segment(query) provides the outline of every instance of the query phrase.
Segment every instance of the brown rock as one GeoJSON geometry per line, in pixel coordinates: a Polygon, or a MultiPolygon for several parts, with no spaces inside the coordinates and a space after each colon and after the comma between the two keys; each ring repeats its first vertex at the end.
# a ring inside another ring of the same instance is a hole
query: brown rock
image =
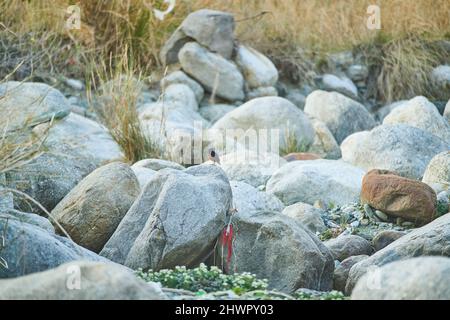
{"type": "Polygon", "coordinates": [[[364,205],[366,203],[374,208],[394,217],[399,217],[419,225],[427,224],[435,218],[436,208],[436,195],[433,189],[424,183],[399,176],[395,173],[390,171],[374,169],[368,172],[363,178],[361,194],[361,201],[364,205]]]}
{"type": "Polygon", "coordinates": [[[315,160],[320,159],[322,158],[318,155],[313,153],[305,153],[299,152],[301,153],[291,153],[283,157],[286,161],[290,162],[300,160],[315,160]]]}
{"type": "MultiPolygon", "coordinates": [[[[114,162],[101,167],[97,169],[87,176],[74,188],[65,197],[52,211],[52,216],[67,232],[74,242],[96,253],[100,251],[112,235],[134,201],[138,197],[140,190],[139,183],[131,168],[126,163],[114,162]]],[[[59,228],[56,228],[58,232],[61,232],[59,228]]]]}

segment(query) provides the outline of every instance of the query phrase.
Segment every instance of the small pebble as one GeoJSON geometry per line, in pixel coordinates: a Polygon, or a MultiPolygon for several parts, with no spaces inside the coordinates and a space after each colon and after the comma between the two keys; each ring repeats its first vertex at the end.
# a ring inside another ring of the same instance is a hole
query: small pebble
{"type": "Polygon", "coordinates": [[[74,79],[66,79],[65,82],[65,84],[73,89],[80,91],[84,89],[84,85],[80,80],[74,79]]]}
{"type": "Polygon", "coordinates": [[[316,200],[313,205],[316,208],[324,210],[327,210],[327,207],[322,200],[316,200]]]}
{"type": "Polygon", "coordinates": [[[374,214],[371,207],[367,204],[364,205],[364,210],[366,214],[368,217],[373,219],[374,215],[374,214]]]}
{"type": "Polygon", "coordinates": [[[406,221],[401,224],[402,226],[407,228],[414,227],[414,223],[407,221],[406,221]]]}
{"type": "Polygon", "coordinates": [[[375,213],[376,216],[383,221],[388,221],[389,219],[389,217],[384,213],[378,210],[376,210],[375,213]]]}
{"type": "Polygon", "coordinates": [[[351,227],[356,228],[360,225],[359,221],[355,221],[350,224],[351,227]]]}
{"type": "Polygon", "coordinates": [[[67,98],[68,102],[72,105],[77,105],[79,100],[78,98],[74,96],[71,96],[67,98]]]}
{"type": "Polygon", "coordinates": [[[341,216],[336,214],[332,214],[331,213],[330,218],[335,221],[340,220],[341,216]]]}
{"type": "Polygon", "coordinates": [[[369,220],[367,219],[362,219],[360,222],[360,223],[362,226],[366,226],[369,225],[369,220]]]}
{"type": "Polygon", "coordinates": [[[330,228],[339,228],[339,225],[338,225],[332,221],[329,221],[328,224],[330,228]]]}

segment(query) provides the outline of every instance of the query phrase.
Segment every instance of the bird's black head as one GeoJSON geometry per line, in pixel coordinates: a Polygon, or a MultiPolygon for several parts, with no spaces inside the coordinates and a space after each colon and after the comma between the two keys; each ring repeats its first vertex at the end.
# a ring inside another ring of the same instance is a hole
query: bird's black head
{"type": "Polygon", "coordinates": [[[211,150],[210,153],[211,157],[215,157],[216,155],[215,151],[213,150],[211,150]]]}

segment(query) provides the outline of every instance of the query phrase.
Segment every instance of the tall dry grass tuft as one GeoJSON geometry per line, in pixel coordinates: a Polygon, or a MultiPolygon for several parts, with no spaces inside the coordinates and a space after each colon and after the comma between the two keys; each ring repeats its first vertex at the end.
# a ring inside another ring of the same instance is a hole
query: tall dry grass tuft
{"type": "Polygon", "coordinates": [[[141,73],[134,68],[132,62],[130,62],[126,53],[124,53],[120,61],[116,61],[114,66],[112,65],[113,57],[109,59],[110,64],[106,65],[103,60],[92,63],[93,69],[87,86],[88,90],[87,94],[91,107],[99,117],[101,121],[109,130],[111,134],[123,151],[128,162],[133,163],[139,160],[152,157],[159,157],[158,149],[150,137],[144,134],[138,115],[137,108],[138,99],[142,89],[141,73]],[[96,90],[96,96],[94,97],[92,90],[96,90]]]}
{"type": "Polygon", "coordinates": [[[85,44],[92,50],[117,53],[126,46],[136,62],[145,68],[158,66],[158,50],[187,14],[201,8],[209,8],[229,11],[235,14],[237,22],[237,33],[239,38],[265,52],[272,51],[276,54],[284,54],[299,47],[323,51],[332,51],[350,48],[354,45],[376,39],[379,32],[370,30],[366,28],[367,7],[372,4],[378,4],[381,9],[382,32],[388,40],[401,38],[410,33],[418,34],[429,39],[450,37],[450,2],[446,0],[376,0],[340,0],[332,1],[310,0],[220,0],[177,0],[175,9],[160,22],[151,11],[155,8],[164,9],[166,5],[160,0],[136,0],[132,1],[112,0],[81,0],[76,2],[81,7],[82,29],[69,31],[64,28],[67,6],[75,2],[68,0],[37,0],[31,1],[11,0],[0,3],[1,21],[14,32],[54,32],[72,39],[74,44],[85,44]]]}
{"type": "Polygon", "coordinates": [[[403,38],[391,40],[383,43],[376,40],[371,43],[360,46],[359,48],[363,53],[368,64],[371,70],[370,76],[373,83],[369,87],[371,97],[381,101],[390,102],[402,99],[409,99],[419,94],[424,95],[433,99],[448,99],[443,92],[436,88],[431,78],[431,72],[434,67],[442,63],[449,63],[449,53],[439,43],[426,41],[416,35],[412,34],[403,38]]]}
{"type": "MultiPolygon", "coordinates": [[[[0,2],[0,54],[6,57],[3,62],[18,56],[34,61],[24,65],[41,70],[51,70],[83,79],[87,73],[85,66],[94,58],[108,59],[117,57],[119,63],[124,47],[140,72],[147,75],[161,67],[158,54],[163,44],[187,14],[201,8],[225,10],[234,13],[236,18],[236,33],[240,40],[269,55],[289,78],[295,81],[311,81],[310,71],[317,66],[310,64],[310,57],[321,57],[330,52],[350,49],[359,44],[386,44],[383,53],[384,65],[380,81],[376,80],[374,90],[378,93],[384,92],[387,82],[393,80],[400,87],[381,95],[387,100],[398,98],[415,90],[420,90],[424,85],[409,87],[417,81],[408,68],[409,63],[416,68],[421,75],[428,71],[430,64],[435,62],[432,51],[429,57],[419,43],[408,40],[411,35],[428,42],[438,39],[450,39],[450,0],[337,0],[333,1],[311,0],[177,0],[175,8],[162,22],[153,15],[153,8],[164,10],[166,6],[162,0],[54,0],[36,0],[30,1],[10,0],[0,2]],[[65,10],[67,6],[76,3],[81,7],[81,30],[67,30],[63,27],[68,16],[65,10]],[[367,30],[367,7],[375,3],[381,7],[381,31],[367,30]],[[2,51],[1,43],[6,41],[9,48],[2,51]],[[404,62],[397,62],[400,57],[406,57],[404,62]],[[405,73],[399,78],[399,70],[405,73]]],[[[419,83],[425,83],[425,78],[420,76],[419,83]]],[[[414,94],[425,94],[421,90],[414,94]]]]}

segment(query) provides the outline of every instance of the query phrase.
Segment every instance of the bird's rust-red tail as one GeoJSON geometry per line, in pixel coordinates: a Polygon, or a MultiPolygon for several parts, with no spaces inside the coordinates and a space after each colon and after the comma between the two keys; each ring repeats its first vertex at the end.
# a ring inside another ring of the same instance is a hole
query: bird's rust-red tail
{"type": "Polygon", "coordinates": [[[223,248],[227,247],[227,251],[226,270],[228,273],[230,265],[233,251],[232,245],[233,243],[233,235],[234,237],[233,231],[233,227],[231,223],[231,221],[223,231],[222,234],[222,246],[223,248]]]}

